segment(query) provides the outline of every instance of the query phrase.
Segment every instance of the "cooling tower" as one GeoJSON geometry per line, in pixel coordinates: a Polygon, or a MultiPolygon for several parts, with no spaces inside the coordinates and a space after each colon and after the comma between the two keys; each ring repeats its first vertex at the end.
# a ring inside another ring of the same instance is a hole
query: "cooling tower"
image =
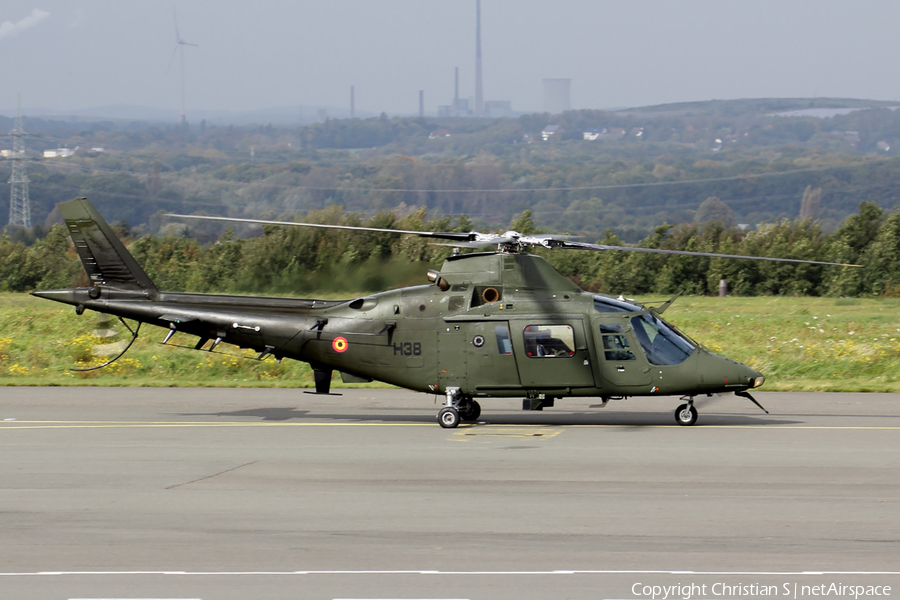
{"type": "Polygon", "coordinates": [[[556,114],[571,110],[570,93],[570,89],[571,79],[543,79],[544,101],[544,111],[552,114],[556,114]]]}

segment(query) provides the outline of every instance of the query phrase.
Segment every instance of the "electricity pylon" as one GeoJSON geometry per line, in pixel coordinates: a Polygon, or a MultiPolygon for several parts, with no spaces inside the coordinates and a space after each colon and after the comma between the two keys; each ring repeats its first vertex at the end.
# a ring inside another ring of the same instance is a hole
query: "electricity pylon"
{"type": "Polygon", "coordinates": [[[9,224],[21,226],[27,228],[31,228],[31,210],[28,185],[29,181],[26,171],[25,137],[27,135],[22,126],[21,100],[19,96],[17,114],[14,127],[10,134],[13,139],[13,147],[12,154],[9,158],[12,162],[12,172],[9,181],[11,187],[9,224]]]}

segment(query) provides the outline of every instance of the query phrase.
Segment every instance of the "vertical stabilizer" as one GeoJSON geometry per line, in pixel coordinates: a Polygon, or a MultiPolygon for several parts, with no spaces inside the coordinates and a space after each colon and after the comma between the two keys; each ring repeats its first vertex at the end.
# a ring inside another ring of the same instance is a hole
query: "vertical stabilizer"
{"type": "Polygon", "coordinates": [[[145,290],[154,295],[159,291],[145,272],[113,232],[111,228],[87,198],[79,198],[59,205],[63,217],[74,245],[92,285],[131,290],[145,290]]]}

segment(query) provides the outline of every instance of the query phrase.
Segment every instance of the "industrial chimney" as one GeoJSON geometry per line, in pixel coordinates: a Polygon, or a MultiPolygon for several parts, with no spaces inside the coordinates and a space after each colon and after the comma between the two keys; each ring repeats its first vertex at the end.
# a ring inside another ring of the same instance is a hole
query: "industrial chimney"
{"type": "Polygon", "coordinates": [[[475,116],[480,117],[484,115],[482,76],[481,38],[480,13],[480,0],[476,0],[476,71],[475,94],[475,116]]]}

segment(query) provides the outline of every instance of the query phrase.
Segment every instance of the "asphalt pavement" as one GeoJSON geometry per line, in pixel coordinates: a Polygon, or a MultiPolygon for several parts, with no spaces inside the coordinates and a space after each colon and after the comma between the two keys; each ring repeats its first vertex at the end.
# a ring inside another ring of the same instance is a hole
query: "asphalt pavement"
{"type": "Polygon", "coordinates": [[[442,598],[495,599],[679,597],[722,598],[831,596],[860,597],[900,598],[900,394],[758,393],[769,415],[734,395],[698,400],[698,425],[681,428],[673,418],[677,398],[630,399],[599,408],[597,399],[558,400],[556,408],[523,413],[520,400],[484,400],[480,422],[448,431],[437,426],[435,397],[394,390],[338,390],[338,397],[281,389],[110,388],[0,388],[0,598],[54,599],[79,598],[442,598]],[[844,587],[844,594],[814,592],[821,585],[844,587]]]}

